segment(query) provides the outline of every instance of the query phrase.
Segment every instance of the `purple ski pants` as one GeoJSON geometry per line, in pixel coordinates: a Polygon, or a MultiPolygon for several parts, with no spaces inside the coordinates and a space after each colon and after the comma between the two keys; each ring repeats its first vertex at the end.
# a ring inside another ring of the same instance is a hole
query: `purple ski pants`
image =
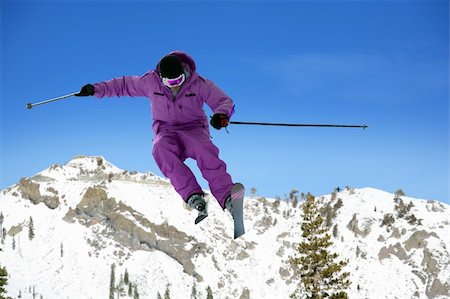
{"type": "Polygon", "coordinates": [[[162,173],[170,180],[175,189],[186,203],[189,196],[195,193],[203,193],[202,189],[198,183],[193,173],[184,163],[184,159],[191,158],[195,160],[204,178],[208,181],[210,189],[212,193],[222,208],[224,208],[226,199],[230,194],[233,183],[231,177],[226,170],[226,165],[223,161],[219,159],[219,150],[212,142],[208,133],[204,128],[196,128],[187,130],[177,130],[165,132],[159,132],[156,136],[153,143],[153,156],[162,173]]]}

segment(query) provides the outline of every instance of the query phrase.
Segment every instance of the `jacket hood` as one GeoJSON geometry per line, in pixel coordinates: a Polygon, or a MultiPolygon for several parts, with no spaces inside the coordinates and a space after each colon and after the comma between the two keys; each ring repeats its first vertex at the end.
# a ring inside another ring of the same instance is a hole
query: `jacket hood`
{"type": "MultiPolygon", "coordinates": [[[[190,74],[194,73],[196,70],[196,66],[194,61],[192,57],[188,54],[184,52],[177,50],[171,52],[164,56],[171,55],[176,55],[187,70],[190,74]]],[[[155,70],[159,76],[160,70],[160,62],[162,58],[161,58],[158,63],[155,70]]]]}

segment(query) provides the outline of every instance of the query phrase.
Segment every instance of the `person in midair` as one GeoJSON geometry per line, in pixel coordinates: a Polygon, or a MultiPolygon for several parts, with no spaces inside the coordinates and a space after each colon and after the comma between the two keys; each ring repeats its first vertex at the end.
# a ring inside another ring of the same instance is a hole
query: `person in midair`
{"type": "Polygon", "coordinates": [[[184,162],[187,158],[195,159],[204,178],[208,181],[211,192],[217,200],[222,209],[228,209],[233,216],[231,193],[233,184],[232,179],[226,168],[226,164],[219,158],[219,150],[212,142],[210,137],[208,119],[203,108],[204,102],[212,109],[213,113],[210,123],[214,128],[219,130],[229,124],[229,120],[234,112],[234,103],[226,94],[211,81],[199,75],[196,70],[195,62],[191,56],[181,51],[173,51],[161,59],[154,70],[148,72],[141,76],[125,76],[111,80],[83,86],[77,96],[94,96],[99,98],[116,96],[145,97],[150,98],[153,123],[152,127],[155,135],[153,142],[153,156],[162,173],[168,178],[175,189],[184,201],[191,207],[198,211],[198,216],[195,221],[196,224],[208,216],[204,194],[193,173],[184,162]]]}

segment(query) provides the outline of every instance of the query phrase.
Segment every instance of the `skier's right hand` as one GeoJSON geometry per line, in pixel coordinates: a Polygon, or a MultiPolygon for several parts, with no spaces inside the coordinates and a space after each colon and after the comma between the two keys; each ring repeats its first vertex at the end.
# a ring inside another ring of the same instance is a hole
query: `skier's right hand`
{"type": "Polygon", "coordinates": [[[85,84],[81,89],[79,93],[75,94],[75,96],[90,96],[94,95],[95,91],[94,85],[90,84],[85,84]]]}

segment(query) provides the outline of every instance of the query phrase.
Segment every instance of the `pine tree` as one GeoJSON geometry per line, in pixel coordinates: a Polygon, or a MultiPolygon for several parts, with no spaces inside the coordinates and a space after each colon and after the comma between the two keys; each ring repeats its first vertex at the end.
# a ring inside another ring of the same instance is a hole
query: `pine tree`
{"type": "Polygon", "coordinates": [[[210,286],[209,285],[206,289],[207,295],[206,299],[213,299],[213,297],[212,290],[210,286]]]}
{"type": "Polygon", "coordinates": [[[29,233],[28,235],[30,240],[32,240],[33,239],[35,235],[34,230],[34,226],[33,219],[30,215],[29,226],[29,233]]]}
{"type": "Polygon", "coordinates": [[[2,237],[1,242],[3,245],[6,237],[6,230],[4,227],[2,230],[2,237]]]}
{"type": "Polygon", "coordinates": [[[169,290],[170,284],[167,284],[164,296],[164,299],[170,299],[170,288],[169,290]]]}
{"type": "Polygon", "coordinates": [[[131,297],[133,293],[132,283],[129,283],[128,286],[128,296],[131,297]]]}
{"type": "Polygon", "coordinates": [[[157,292],[157,299],[162,299],[162,297],[160,293],[161,292],[157,292]]]}
{"type": "Polygon", "coordinates": [[[127,286],[129,283],[129,275],[127,269],[125,269],[124,278],[124,282],[127,286]]]}
{"type": "Polygon", "coordinates": [[[4,232],[2,225],[3,225],[4,217],[3,213],[1,211],[0,214],[0,233],[2,241],[4,239],[4,235],[3,230],[4,232]]]}
{"type": "Polygon", "coordinates": [[[394,195],[394,200],[397,199],[398,199],[402,196],[405,196],[405,192],[401,189],[398,190],[394,193],[395,197],[394,195]]]}
{"type": "Polygon", "coordinates": [[[134,285],[134,294],[133,298],[135,299],[139,299],[139,294],[137,290],[137,285],[134,285]]]}
{"type": "Polygon", "coordinates": [[[62,258],[64,254],[63,243],[60,243],[60,255],[62,258]]]}
{"type": "Polygon", "coordinates": [[[336,298],[340,298],[344,299],[349,297],[345,291],[350,285],[348,278],[350,274],[349,272],[342,272],[348,261],[335,262],[338,254],[329,252],[328,248],[332,245],[331,237],[328,233],[314,197],[309,193],[303,206],[303,221],[301,222],[302,238],[302,242],[297,246],[298,253],[297,257],[290,258],[290,262],[294,269],[299,275],[300,282],[295,292],[291,294],[291,298],[297,298],[301,295],[309,299],[336,298]]]}
{"type": "Polygon", "coordinates": [[[110,282],[109,299],[114,299],[115,285],[115,264],[112,264],[111,267],[110,282]]]}
{"type": "Polygon", "coordinates": [[[198,296],[197,292],[197,288],[195,282],[194,283],[192,289],[191,295],[191,299],[197,299],[197,294],[198,296]]]}
{"type": "Polygon", "coordinates": [[[278,210],[279,205],[280,207],[281,198],[278,196],[276,196],[276,198],[274,202],[273,201],[272,205],[275,210],[278,210]]]}
{"type": "Polygon", "coordinates": [[[6,291],[5,287],[6,287],[8,283],[7,278],[8,280],[8,273],[5,267],[1,267],[0,265],[0,298],[5,298],[6,291]]]}
{"type": "Polygon", "coordinates": [[[333,231],[332,233],[334,238],[337,238],[338,234],[338,224],[335,224],[333,227],[333,231]]]}

